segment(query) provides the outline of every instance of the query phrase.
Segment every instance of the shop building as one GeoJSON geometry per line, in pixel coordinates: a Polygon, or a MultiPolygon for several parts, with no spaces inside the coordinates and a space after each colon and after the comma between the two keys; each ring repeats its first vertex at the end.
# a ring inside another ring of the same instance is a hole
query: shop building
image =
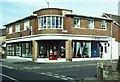
{"type": "MultiPolygon", "coordinates": [[[[33,15],[20,19],[5,25],[8,31],[7,36],[6,34],[7,39],[6,44],[7,42],[7,54],[8,56],[12,56],[27,57],[32,58],[33,61],[37,61],[37,59],[44,58],[48,58],[46,59],[50,60],[66,59],[66,61],[72,61],[73,58],[81,60],[83,58],[91,58],[106,59],[110,59],[111,51],[111,34],[112,20],[108,18],[96,17],[86,16],[75,14],[72,13],[72,10],[56,8],[44,8],[33,12],[33,15]]],[[[118,59],[118,57],[116,54],[112,54],[113,59],[118,59]]]]}

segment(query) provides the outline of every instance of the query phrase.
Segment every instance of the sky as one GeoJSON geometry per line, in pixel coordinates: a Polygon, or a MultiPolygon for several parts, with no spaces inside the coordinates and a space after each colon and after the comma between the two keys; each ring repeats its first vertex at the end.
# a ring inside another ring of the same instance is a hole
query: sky
{"type": "Polygon", "coordinates": [[[35,11],[43,8],[47,8],[48,7],[47,2],[49,2],[49,7],[52,8],[58,8],[69,9],[73,10],[73,13],[76,14],[90,16],[99,17],[104,13],[108,13],[118,15],[118,7],[120,7],[118,4],[120,1],[120,0],[99,0],[101,1],[93,0],[1,0],[0,3],[0,11],[3,11],[1,12],[0,13],[0,28],[6,28],[2,26],[11,22],[13,22],[17,20],[25,17],[30,15],[35,11]]]}

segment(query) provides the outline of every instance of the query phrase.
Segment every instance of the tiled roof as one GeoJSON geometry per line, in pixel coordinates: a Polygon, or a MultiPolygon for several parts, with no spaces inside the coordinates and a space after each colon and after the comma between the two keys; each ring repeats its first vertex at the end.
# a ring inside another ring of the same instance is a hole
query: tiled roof
{"type": "Polygon", "coordinates": [[[106,16],[107,16],[107,17],[112,19],[118,23],[120,26],[120,15],[116,15],[105,13],[102,14],[106,16]]]}
{"type": "Polygon", "coordinates": [[[74,14],[66,14],[66,16],[78,17],[85,18],[97,19],[102,20],[107,20],[112,21],[112,19],[108,18],[97,17],[89,16],[82,15],[74,14]]]}
{"type": "Polygon", "coordinates": [[[11,25],[15,23],[17,23],[21,21],[26,20],[37,16],[34,14],[23,18],[10,23],[3,25],[6,26],[11,25]]]}

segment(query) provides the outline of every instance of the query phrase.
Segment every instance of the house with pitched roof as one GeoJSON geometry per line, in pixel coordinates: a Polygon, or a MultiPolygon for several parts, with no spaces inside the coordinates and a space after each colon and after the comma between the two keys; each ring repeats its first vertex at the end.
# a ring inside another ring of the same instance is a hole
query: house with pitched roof
{"type": "Polygon", "coordinates": [[[109,18],[113,20],[112,27],[112,48],[113,46],[112,51],[113,56],[114,55],[118,54],[116,55],[120,56],[120,15],[116,15],[105,13],[103,13],[102,16],[104,18],[109,18]]]}

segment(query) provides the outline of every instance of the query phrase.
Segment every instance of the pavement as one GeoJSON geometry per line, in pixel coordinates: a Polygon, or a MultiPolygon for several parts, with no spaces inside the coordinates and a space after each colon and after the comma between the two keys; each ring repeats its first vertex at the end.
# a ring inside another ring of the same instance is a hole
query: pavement
{"type": "MultiPolygon", "coordinates": [[[[68,68],[77,67],[92,66],[96,66],[96,63],[100,61],[87,61],[73,62],[61,62],[57,63],[59,62],[53,63],[48,63],[44,62],[46,63],[36,62],[32,62],[28,57],[28,60],[24,59],[25,58],[21,59],[17,59],[7,58],[5,59],[0,59],[0,62],[2,62],[1,66],[6,68],[13,69],[26,70],[30,70],[31,71],[32,69],[33,72],[37,72],[36,71],[41,69],[41,70],[45,69],[49,71],[49,70],[60,69],[68,68]]],[[[97,82],[95,81],[100,82],[105,82],[100,80],[99,80],[95,77],[85,77],[87,78],[83,78],[80,82],[91,82],[89,81],[95,82],[93,81],[97,82]]],[[[49,73],[48,71],[47,73],[49,73]]]]}

